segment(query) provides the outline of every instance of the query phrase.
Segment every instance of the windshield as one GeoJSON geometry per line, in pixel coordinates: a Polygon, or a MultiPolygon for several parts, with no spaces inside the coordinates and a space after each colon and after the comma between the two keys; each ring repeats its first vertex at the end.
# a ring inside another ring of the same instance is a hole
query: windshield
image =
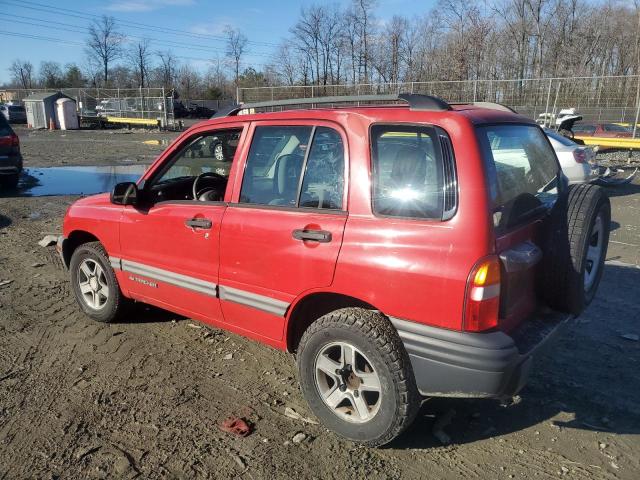
{"type": "Polygon", "coordinates": [[[494,125],[481,127],[478,130],[489,181],[490,193],[494,209],[494,225],[499,229],[509,228],[518,224],[542,208],[549,206],[554,203],[558,193],[558,164],[554,151],[540,128],[532,125],[494,125]]]}

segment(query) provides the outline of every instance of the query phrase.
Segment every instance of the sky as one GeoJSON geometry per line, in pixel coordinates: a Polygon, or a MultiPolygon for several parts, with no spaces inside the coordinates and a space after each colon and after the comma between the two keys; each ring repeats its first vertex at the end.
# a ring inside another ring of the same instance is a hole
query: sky
{"type": "MultiPolygon", "coordinates": [[[[239,29],[249,38],[248,49],[244,62],[255,65],[259,68],[270,61],[277,44],[289,35],[289,29],[298,19],[301,7],[316,4],[338,4],[346,7],[350,0],[297,0],[234,0],[83,0],[0,0],[3,23],[0,33],[0,84],[10,80],[9,66],[16,57],[30,61],[37,69],[41,61],[55,61],[63,65],[73,62],[82,67],[85,60],[84,45],[87,35],[86,30],[92,20],[104,14],[115,17],[120,32],[130,37],[131,42],[144,38],[150,39],[152,50],[171,50],[182,63],[188,63],[200,70],[206,70],[213,60],[224,60],[225,42],[222,36],[226,25],[239,29]]],[[[381,23],[398,13],[411,18],[424,14],[433,6],[435,0],[379,0],[375,15],[381,23]]]]}

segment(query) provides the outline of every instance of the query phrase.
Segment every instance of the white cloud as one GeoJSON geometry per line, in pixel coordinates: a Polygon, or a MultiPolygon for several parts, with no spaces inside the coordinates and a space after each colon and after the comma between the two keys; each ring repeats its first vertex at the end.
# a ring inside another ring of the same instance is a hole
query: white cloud
{"type": "Polygon", "coordinates": [[[198,34],[203,35],[223,35],[226,27],[229,25],[233,27],[235,23],[231,18],[225,17],[219,17],[217,21],[209,23],[200,23],[193,25],[188,29],[190,33],[198,34]]]}
{"type": "Polygon", "coordinates": [[[194,0],[115,0],[105,8],[110,11],[127,12],[146,12],[160,9],[166,7],[189,6],[194,4],[194,0]]]}

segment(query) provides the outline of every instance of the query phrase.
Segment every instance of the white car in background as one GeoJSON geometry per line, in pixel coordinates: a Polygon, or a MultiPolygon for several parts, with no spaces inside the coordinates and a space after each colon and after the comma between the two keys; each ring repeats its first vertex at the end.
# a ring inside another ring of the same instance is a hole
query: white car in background
{"type": "Polygon", "coordinates": [[[563,171],[569,180],[569,184],[586,183],[594,181],[599,177],[596,161],[596,153],[592,148],[581,145],[553,130],[545,129],[545,133],[549,139],[551,144],[555,151],[563,171]]]}

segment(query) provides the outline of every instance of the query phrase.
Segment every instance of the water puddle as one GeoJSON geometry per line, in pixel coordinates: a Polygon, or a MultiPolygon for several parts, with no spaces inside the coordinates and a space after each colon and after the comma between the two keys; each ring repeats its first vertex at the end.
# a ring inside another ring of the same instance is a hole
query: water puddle
{"type": "MultiPolygon", "coordinates": [[[[120,165],[116,166],[74,166],[66,167],[26,168],[21,175],[17,190],[19,196],[83,195],[89,195],[111,191],[115,184],[128,181],[137,181],[146,169],[148,165],[120,165]]],[[[15,196],[16,191],[10,192],[0,190],[0,196],[15,196]]]]}

